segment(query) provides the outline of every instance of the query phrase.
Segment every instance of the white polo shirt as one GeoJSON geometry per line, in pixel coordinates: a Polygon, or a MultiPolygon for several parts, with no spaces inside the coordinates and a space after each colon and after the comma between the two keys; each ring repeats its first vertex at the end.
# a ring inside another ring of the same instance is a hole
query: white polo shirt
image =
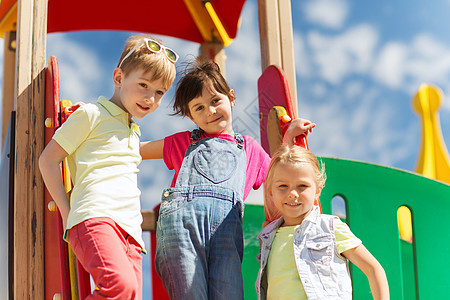
{"type": "Polygon", "coordinates": [[[140,191],[137,186],[137,180],[138,166],[142,159],[139,152],[139,126],[133,121],[129,122],[127,113],[104,97],[99,97],[98,102],[94,104],[86,104],[77,109],[55,133],[53,139],[69,154],[68,163],[74,187],[70,199],[70,208],[66,230],[88,219],[96,217],[108,217],[112,219],[138,242],[145,249],[141,231],[142,216],[140,210],[140,191]]]}

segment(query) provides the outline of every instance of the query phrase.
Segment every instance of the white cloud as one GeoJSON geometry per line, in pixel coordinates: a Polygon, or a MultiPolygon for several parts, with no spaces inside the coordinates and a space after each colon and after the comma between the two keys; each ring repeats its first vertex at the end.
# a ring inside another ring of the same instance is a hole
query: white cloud
{"type": "MultiPolygon", "coordinates": [[[[410,43],[392,42],[386,43],[381,50],[374,62],[373,75],[376,80],[392,88],[404,91],[413,95],[422,83],[434,84],[440,87],[445,91],[450,92],[450,47],[439,41],[431,35],[422,33],[415,36],[410,43]]],[[[443,105],[446,109],[450,108],[447,103],[443,105]]]]}
{"type": "Polygon", "coordinates": [[[304,38],[302,34],[295,32],[293,34],[294,52],[296,68],[296,73],[301,76],[307,76],[311,71],[311,62],[309,53],[308,53],[304,38]]]}
{"type": "Polygon", "coordinates": [[[385,101],[384,95],[379,89],[365,85],[360,81],[356,80],[337,88],[333,87],[325,88],[327,96],[320,101],[308,100],[302,106],[302,112],[305,117],[310,119],[318,124],[308,139],[311,150],[321,156],[337,157],[370,162],[385,165],[398,165],[404,163],[405,158],[412,156],[417,147],[415,143],[419,134],[418,124],[403,123],[398,120],[403,112],[397,106],[393,106],[391,101],[385,101]]]}
{"type": "Polygon", "coordinates": [[[348,3],[344,0],[312,0],[305,3],[303,9],[306,20],[314,24],[318,24],[327,28],[338,29],[342,27],[347,18],[349,12],[349,8],[348,3]]]}
{"type": "Polygon", "coordinates": [[[407,52],[408,50],[406,46],[399,43],[390,42],[386,44],[379,54],[377,59],[374,64],[373,75],[376,80],[383,84],[393,88],[397,88],[403,83],[404,73],[406,61],[405,61],[407,52]]]}
{"type": "Polygon", "coordinates": [[[409,60],[410,60],[406,66],[406,73],[413,78],[413,82],[417,83],[418,81],[423,82],[437,83],[442,86],[447,86],[450,78],[450,47],[443,44],[430,35],[422,34],[415,37],[410,48],[409,60]]]}
{"type": "MultiPolygon", "coordinates": [[[[388,41],[379,46],[379,33],[373,26],[366,24],[360,24],[345,31],[339,35],[326,35],[317,31],[308,32],[304,44],[301,35],[295,35],[296,47],[300,59],[296,60],[296,66],[297,74],[302,77],[318,77],[333,85],[342,84],[353,75],[372,77],[377,82],[391,89],[403,92],[413,96],[422,82],[439,86],[445,93],[450,94],[450,47],[429,34],[423,33],[418,34],[408,43],[397,41],[388,41]],[[317,73],[313,73],[315,69],[317,73]]],[[[441,108],[450,112],[450,101],[444,101],[441,108]]],[[[320,85],[315,84],[316,95],[323,94],[323,89],[318,89],[320,85]]]]}
{"type": "Polygon", "coordinates": [[[95,101],[98,95],[96,93],[101,85],[105,78],[110,78],[99,62],[102,60],[97,52],[84,44],[77,43],[70,39],[68,35],[64,34],[53,34],[48,36],[48,54],[56,56],[59,63],[60,85],[62,95],[70,95],[71,102],[82,101],[86,102],[91,101],[95,101]]]}
{"type": "MultiPolygon", "coordinates": [[[[302,115],[319,124],[311,138],[310,146],[321,155],[361,160],[384,165],[397,166],[413,170],[420,143],[420,121],[404,114],[412,115],[411,100],[422,82],[434,84],[442,88],[444,92],[450,93],[450,47],[428,34],[421,33],[412,38],[410,42],[388,41],[380,45],[378,33],[372,26],[361,24],[344,31],[341,35],[330,36],[317,31],[307,33],[305,48],[310,52],[303,55],[311,62],[310,74],[300,74],[300,84],[308,84],[308,98],[302,106],[302,115]],[[394,96],[386,88],[396,91],[396,98],[387,99],[394,96]],[[375,83],[365,84],[371,80],[375,78],[375,83]]],[[[447,98],[443,103],[440,113],[442,120],[450,113],[450,103],[447,98]]],[[[446,132],[443,126],[444,136],[446,132]]]]}
{"type": "Polygon", "coordinates": [[[312,93],[315,97],[319,99],[327,96],[327,89],[325,85],[321,82],[314,82],[310,87],[312,93]]]}
{"type": "Polygon", "coordinates": [[[341,35],[335,36],[326,36],[316,31],[309,33],[307,39],[308,44],[311,49],[313,62],[318,66],[319,75],[329,82],[335,84],[341,82],[344,77],[354,73],[362,74],[368,71],[371,65],[374,49],[378,41],[378,32],[371,26],[366,24],[362,24],[349,29],[341,35]]]}
{"type": "Polygon", "coordinates": [[[242,21],[237,37],[230,46],[226,48],[227,61],[226,74],[227,80],[231,88],[236,90],[236,105],[233,110],[233,125],[236,130],[243,134],[249,135],[259,140],[259,119],[257,93],[257,81],[262,73],[260,61],[260,49],[257,9],[255,2],[247,1],[243,8],[242,21]]]}
{"type": "Polygon", "coordinates": [[[354,99],[356,98],[364,92],[364,87],[361,81],[360,81],[354,80],[356,81],[351,81],[346,84],[343,88],[345,97],[347,99],[354,99]]]}

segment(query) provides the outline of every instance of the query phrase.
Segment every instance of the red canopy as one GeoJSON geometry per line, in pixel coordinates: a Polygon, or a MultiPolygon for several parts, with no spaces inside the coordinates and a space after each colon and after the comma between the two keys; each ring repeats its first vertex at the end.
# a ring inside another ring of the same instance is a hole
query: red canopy
{"type": "MultiPolygon", "coordinates": [[[[56,0],[48,0],[48,32],[87,30],[118,30],[142,32],[165,35],[201,43],[205,42],[185,3],[186,0],[105,0],[80,0],[76,1],[56,0]]],[[[211,3],[230,38],[235,38],[237,31],[239,17],[245,0],[210,0],[211,3]]],[[[189,0],[201,3],[203,0],[189,0]]]]}
{"type": "Polygon", "coordinates": [[[0,21],[3,21],[3,19],[10,10],[14,5],[17,1],[18,0],[0,0],[0,21]]]}

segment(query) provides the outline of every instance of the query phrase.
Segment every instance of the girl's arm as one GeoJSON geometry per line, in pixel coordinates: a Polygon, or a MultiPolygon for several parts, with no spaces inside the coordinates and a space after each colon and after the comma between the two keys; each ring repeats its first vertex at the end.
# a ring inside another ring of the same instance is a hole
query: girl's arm
{"type": "Polygon", "coordinates": [[[365,246],[361,244],[355,248],[342,252],[342,256],[343,255],[360,269],[361,269],[368,278],[373,297],[373,299],[377,300],[381,300],[390,299],[389,292],[389,288],[388,283],[385,272],[383,268],[373,255],[369,252],[365,246]]]}
{"type": "Polygon", "coordinates": [[[68,214],[69,214],[70,206],[66,193],[62,179],[60,164],[68,154],[55,140],[51,140],[46,147],[40,156],[39,161],[39,165],[42,176],[48,191],[56,203],[60,212],[63,222],[64,229],[66,227],[68,214]]]}
{"type": "Polygon", "coordinates": [[[163,155],[164,139],[160,139],[162,140],[153,141],[143,142],[140,143],[140,154],[143,160],[144,159],[162,159],[163,155]]]}
{"type": "Polygon", "coordinates": [[[314,123],[312,123],[308,120],[300,118],[299,118],[292,120],[283,138],[283,144],[287,144],[292,145],[294,144],[293,139],[297,136],[304,134],[305,136],[317,125],[314,123]]]}

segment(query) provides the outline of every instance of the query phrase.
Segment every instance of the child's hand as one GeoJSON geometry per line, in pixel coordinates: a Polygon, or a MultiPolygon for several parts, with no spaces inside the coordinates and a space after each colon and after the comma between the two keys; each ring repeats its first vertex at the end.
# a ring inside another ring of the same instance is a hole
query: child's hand
{"type": "Polygon", "coordinates": [[[314,123],[312,123],[308,120],[300,118],[295,118],[297,119],[292,120],[283,138],[283,144],[286,144],[293,145],[293,139],[297,136],[298,136],[302,135],[307,136],[308,133],[312,131],[312,129],[317,125],[314,123]]]}

